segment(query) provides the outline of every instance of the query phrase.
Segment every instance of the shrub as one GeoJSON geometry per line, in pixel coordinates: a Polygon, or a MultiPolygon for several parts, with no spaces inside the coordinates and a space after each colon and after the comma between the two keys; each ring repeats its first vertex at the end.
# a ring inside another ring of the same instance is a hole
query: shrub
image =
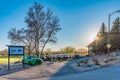
{"type": "Polygon", "coordinates": [[[97,59],[92,60],[95,62],[95,65],[100,65],[97,59]]]}
{"type": "Polygon", "coordinates": [[[80,67],[80,62],[79,63],[78,61],[77,66],[80,67]]]}
{"type": "Polygon", "coordinates": [[[87,67],[91,67],[91,65],[87,64],[87,67]]]}

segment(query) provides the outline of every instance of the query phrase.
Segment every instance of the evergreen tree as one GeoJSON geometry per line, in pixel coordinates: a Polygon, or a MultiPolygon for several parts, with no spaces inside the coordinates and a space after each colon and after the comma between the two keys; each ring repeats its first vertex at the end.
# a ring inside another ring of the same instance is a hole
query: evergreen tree
{"type": "Polygon", "coordinates": [[[111,47],[112,51],[118,50],[120,47],[120,35],[119,37],[120,33],[120,23],[119,16],[118,19],[117,17],[113,23],[113,25],[111,29],[110,40],[110,42],[112,46],[112,49],[111,47]]]}
{"type": "Polygon", "coordinates": [[[119,17],[115,19],[115,22],[113,22],[113,27],[112,25],[111,32],[112,34],[116,34],[120,33],[120,22],[119,17]]]}
{"type": "Polygon", "coordinates": [[[103,22],[99,31],[97,35],[100,36],[104,36],[106,33],[106,28],[104,22],[103,22]]]}
{"type": "Polygon", "coordinates": [[[97,41],[96,39],[97,44],[96,47],[97,47],[96,51],[99,52],[105,53],[107,50],[107,46],[106,48],[107,42],[107,36],[106,27],[104,23],[105,22],[103,22],[99,31],[97,35],[97,41]]]}

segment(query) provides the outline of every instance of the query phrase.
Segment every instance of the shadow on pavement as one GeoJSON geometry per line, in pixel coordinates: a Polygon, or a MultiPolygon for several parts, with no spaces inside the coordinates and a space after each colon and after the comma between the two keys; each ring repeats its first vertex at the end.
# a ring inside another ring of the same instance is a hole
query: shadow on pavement
{"type": "Polygon", "coordinates": [[[49,80],[53,80],[54,77],[61,76],[70,75],[80,73],[80,72],[76,70],[69,66],[69,62],[66,62],[64,66],[57,71],[57,72],[53,74],[49,80]]]}

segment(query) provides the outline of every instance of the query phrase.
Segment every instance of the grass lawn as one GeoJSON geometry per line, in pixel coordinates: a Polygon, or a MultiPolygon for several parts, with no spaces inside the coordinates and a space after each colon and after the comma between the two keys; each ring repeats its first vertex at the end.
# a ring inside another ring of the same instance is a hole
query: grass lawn
{"type": "MultiPolygon", "coordinates": [[[[11,57],[10,58],[10,62],[12,63],[18,61],[22,61],[22,57],[13,56],[11,57]]],[[[0,57],[0,64],[8,64],[8,57],[6,56],[7,57],[1,56],[0,57]]]]}

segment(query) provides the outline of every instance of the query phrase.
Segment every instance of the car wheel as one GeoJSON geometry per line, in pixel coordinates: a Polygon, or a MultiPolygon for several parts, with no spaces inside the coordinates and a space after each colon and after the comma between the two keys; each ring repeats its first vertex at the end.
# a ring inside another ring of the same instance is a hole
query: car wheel
{"type": "Polygon", "coordinates": [[[42,64],[42,61],[41,60],[37,60],[37,64],[42,64]]]}
{"type": "Polygon", "coordinates": [[[29,65],[33,65],[32,64],[29,60],[29,65]]]}

